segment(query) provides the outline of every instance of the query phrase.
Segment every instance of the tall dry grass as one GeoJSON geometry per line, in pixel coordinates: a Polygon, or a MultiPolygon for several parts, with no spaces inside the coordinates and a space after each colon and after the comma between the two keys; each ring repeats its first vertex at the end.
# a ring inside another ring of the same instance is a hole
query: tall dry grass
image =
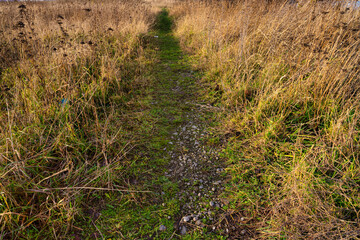
{"type": "Polygon", "coordinates": [[[159,7],[163,8],[161,7],[169,7],[173,6],[173,4],[178,0],[144,0],[144,2],[148,4],[157,11],[159,8],[159,7]]]}
{"type": "Polygon", "coordinates": [[[183,1],[170,10],[176,21],[176,34],[184,48],[193,53],[199,60],[197,67],[205,71],[203,82],[208,101],[225,109],[226,118],[222,128],[228,143],[226,153],[230,164],[228,171],[232,177],[229,186],[236,211],[246,217],[246,223],[255,238],[322,239],[355,239],[359,237],[360,191],[359,130],[360,84],[359,71],[360,29],[360,10],[335,3],[308,1],[300,1],[296,4],[280,3],[269,4],[261,1],[183,1]]]}
{"type": "Polygon", "coordinates": [[[0,3],[0,201],[0,239],[29,239],[37,237],[55,239],[69,237],[73,229],[76,216],[81,216],[85,205],[92,201],[92,194],[96,193],[101,194],[102,190],[123,190],[120,179],[128,162],[126,154],[135,144],[129,129],[137,127],[135,123],[141,111],[136,115],[126,114],[128,110],[141,108],[138,99],[148,82],[143,75],[146,62],[142,45],[142,35],[147,32],[154,19],[154,13],[148,6],[137,0],[125,1],[106,0],[102,1],[58,1],[31,3],[0,3]]]}

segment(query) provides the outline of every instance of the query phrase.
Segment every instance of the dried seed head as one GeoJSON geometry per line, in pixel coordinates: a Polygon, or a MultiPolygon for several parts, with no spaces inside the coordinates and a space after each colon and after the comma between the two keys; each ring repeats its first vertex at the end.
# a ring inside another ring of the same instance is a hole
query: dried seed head
{"type": "Polygon", "coordinates": [[[22,28],[26,27],[24,26],[26,25],[22,22],[20,21],[17,23],[17,27],[22,28]]]}
{"type": "Polygon", "coordinates": [[[22,9],[26,9],[26,6],[23,4],[21,4],[18,8],[22,9]]]}
{"type": "Polygon", "coordinates": [[[1,91],[8,91],[11,89],[6,85],[4,85],[1,89],[1,91]]]}

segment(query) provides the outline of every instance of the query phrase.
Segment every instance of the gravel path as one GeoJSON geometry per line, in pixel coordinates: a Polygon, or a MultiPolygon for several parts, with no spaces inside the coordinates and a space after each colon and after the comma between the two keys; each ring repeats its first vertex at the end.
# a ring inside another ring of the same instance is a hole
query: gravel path
{"type": "MultiPolygon", "coordinates": [[[[209,134],[207,131],[208,123],[204,120],[205,112],[201,105],[196,103],[192,92],[186,91],[186,84],[181,84],[181,82],[174,82],[171,95],[175,97],[175,101],[182,105],[183,122],[172,129],[170,140],[167,148],[172,150],[167,152],[170,159],[168,170],[164,175],[172,181],[176,182],[179,187],[179,191],[176,196],[180,202],[180,216],[175,216],[177,220],[176,228],[179,234],[184,235],[195,229],[202,229],[207,231],[213,231],[226,233],[227,229],[223,229],[221,225],[225,211],[223,209],[229,201],[220,198],[220,194],[224,189],[223,185],[224,181],[224,169],[219,158],[219,149],[212,148],[206,144],[209,134]]],[[[189,78],[194,77],[191,72],[184,70],[176,74],[189,78]]],[[[176,81],[169,78],[168,81],[176,81]]],[[[167,67],[168,72],[172,69],[167,67]]]]}
{"type": "Polygon", "coordinates": [[[170,144],[175,144],[174,150],[170,152],[171,160],[169,166],[169,170],[166,174],[170,179],[177,182],[180,190],[177,195],[181,203],[181,211],[182,215],[178,222],[178,230],[182,235],[195,228],[207,228],[211,230],[216,230],[222,219],[221,218],[226,201],[219,198],[219,193],[224,189],[223,184],[223,179],[221,174],[224,170],[219,164],[218,152],[214,149],[210,149],[204,145],[203,140],[208,134],[204,129],[206,124],[200,120],[201,113],[200,109],[193,109],[185,115],[187,120],[173,131],[170,144]]]}
{"type": "MultiPolygon", "coordinates": [[[[181,210],[175,212],[176,216],[168,216],[175,221],[175,229],[177,234],[182,235],[190,234],[194,236],[200,232],[201,236],[206,233],[207,236],[230,236],[234,230],[231,213],[227,210],[229,201],[220,196],[224,191],[225,177],[224,160],[220,158],[221,147],[216,144],[210,144],[212,141],[207,114],[208,107],[201,105],[199,98],[197,97],[199,88],[194,81],[197,77],[191,69],[190,64],[182,53],[177,41],[171,34],[161,34],[155,37],[160,54],[160,60],[157,65],[157,71],[156,78],[158,82],[154,91],[154,104],[165,120],[165,127],[169,128],[170,137],[167,137],[168,145],[163,149],[165,156],[169,163],[164,176],[177,185],[178,191],[175,196],[181,210]]],[[[168,231],[164,225],[159,224],[158,231],[168,231]]],[[[165,192],[161,192],[164,196],[169,195],[165,192]]],[[[212,107],[211,111],[216,110],[212,107]]]]}

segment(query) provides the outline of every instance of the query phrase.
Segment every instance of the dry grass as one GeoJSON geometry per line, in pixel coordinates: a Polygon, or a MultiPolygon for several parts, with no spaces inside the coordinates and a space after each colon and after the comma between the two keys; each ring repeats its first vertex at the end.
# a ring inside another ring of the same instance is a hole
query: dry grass
{"type": "Polygon", "coordinates": [[[180,39],[183,47],[197,56],[200,62],[197,66],[206,72],[203,84],[207,86],[206,93],[209,100],[226,108],[227,117],[223,129],[228,142],[229,171],[232,175],[231,188],[236,210],[245,214],[256,238],[285,237],[291,239],[347,239],[359,237],[360,191],[359,133],[360,81],[359,75],[360,23],[360,10],[334,4],[302,1],[297,4],[269,3],[258,1],[245,1],[229,3],[224,1],[185,1],[174,6],[171,11],[177,21],[176,34],[180,39]]]}
{"type": "Polygon", "coordinates": [[[127,152],[134,147],[134,136],[129,135],[128,127],[136,129],[136,120],[141,112],[136,115],[124,114],[129,110],[141,107],[137,98],[146,87],[148,81],[140,74],[144,74],[145,59],[142,47],[142,35],[147,32],[154,19],[154,12],[146,5],[138,1],[107,1],[65,1],[30,3],[0,3],[0,200],[0,238],[11,239],[28,239],[37,237],[56,239],[68,236],[73,229],[75,217],[82,214],[83,203],[90,201],[92,194],[107,190],[123,191],[120,180],[125,171],[123,166],[128,164],[127,152]]]}
{"type": "Polygon", "coordinates": [[[173,4],[177,1],[175,0],[145,0],[143,1],[153,7],[156,11],[160,8],[158,7],[169,7],[173,6],[173,4]]]}

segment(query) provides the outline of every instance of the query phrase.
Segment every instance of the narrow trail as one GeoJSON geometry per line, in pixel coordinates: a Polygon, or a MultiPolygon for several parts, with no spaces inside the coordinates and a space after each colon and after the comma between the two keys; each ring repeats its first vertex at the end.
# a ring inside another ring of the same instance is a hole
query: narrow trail
{"type": "MultiPolygon", "coordinates": [[[[175,229],[177,234],[182,235],[192,234],[194,238],[196,234],[202,235],[206,232],[210,239],[210,235],[226,235],[230,231],[224,225],[225,207],[228,201],[220,198],[220,194],[223,190],[224,172],[222,162],[219,158],[219,150],[207,143],[210,134],[207,130],[209,126],[207,119],[208,114],[199,102],[197,91],[199,87],[195,84],[196,74],[192,71],[186,56],[182,53],[178,43],[171,32],[171,21],[164,10],[160,16],[157,35],[154,37],[160,53],[160,61],[157,65],[155,76],[157,83],[155,83],[153,105],[155,111],[162,114],[162,124],[169,130],[167,145],[164,149],[164,157],[169,162],[164,176],[178,186],[174,201],[178,202],[179,209],[175,216],[170,216],[175,222],[175,229]]],[[[165,230],[165,226],[160,226],[160,230],[165,230]]],[[[162,191],[163,196],[169,194],[162,191]]]]}
{"type": "Polygon", "coordinates": [[[199,94],[201,87],[198,83],[199,73],[194,71],[191,66],[189,57],[181,51],[179,43],[171,31],[172,21],[165,9],[158,16],[154,30],[149,32],[144,38],[146,50],[148,54],[149,64],[145,77],[151,79],[151,84],[145,95],[142,117],[138,122],[142,135],[138,145],[131,158],[123,184],[133,192],[124,192],[119,196],[111,198],[102,204],[100,221],[101,228],[92,230],[105,236],[124,239],[246,239],[247,233],[239,221],[245,222],[231,212],[231,203],[225,197],[226,176],[224,162],[220,155],[222,149],[216,134],[212,134],[213,114],[201,100],[199,94]]]}

